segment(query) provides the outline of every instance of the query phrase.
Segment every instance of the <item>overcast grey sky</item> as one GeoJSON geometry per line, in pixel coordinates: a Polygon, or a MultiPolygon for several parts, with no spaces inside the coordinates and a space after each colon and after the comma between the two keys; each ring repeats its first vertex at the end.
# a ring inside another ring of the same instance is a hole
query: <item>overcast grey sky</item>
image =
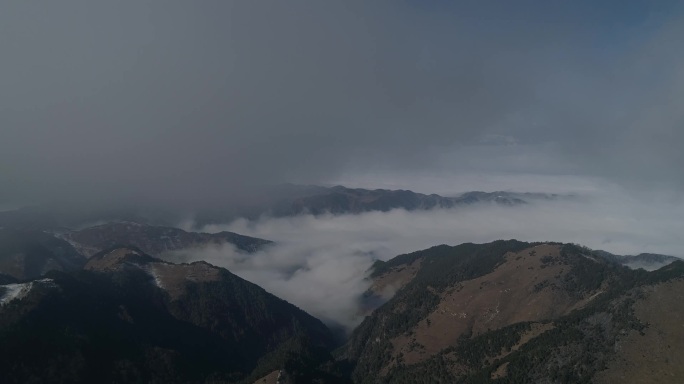
{"type": "MultiPolygon", "coordinates": [[[[103,1],[3,1],[0,13],[0,205],[70,196],[212,201],[231,196],[253,185],[283,182],[327,183],[342,180],[361,186],[408,185],[440,175],[464,181],[486,180],[491,189],[522,188],[515,176],[552,180],[599,180],[637,190],[652,188],[680,195],[684,182],[682,147],[684,143],[684,21],[681,7],[666,1],[225,1],[103,1]]],[[[462,184],[454,189],[477,189],[462,184]]]]}

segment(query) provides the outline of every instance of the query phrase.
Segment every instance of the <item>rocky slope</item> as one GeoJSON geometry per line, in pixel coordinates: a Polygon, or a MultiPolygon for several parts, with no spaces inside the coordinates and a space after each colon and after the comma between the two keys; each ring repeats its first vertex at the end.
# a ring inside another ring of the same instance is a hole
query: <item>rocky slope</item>
{"type": "Polygon", "coordinates": [[[138,249],[127,247],[108,250],[92,257],[81,272],[51,272],[43,280],[0,286],[0,370],[6,383],[43,382],[217,382],[251,382],[267,373],[286,367],[293,373],[324,361],[334,343],[331,333],[321,322],[290,304],[225,270],[202,262],[179,265],[167,263],[147,255],[138,249]]]}
{"type": "Polygon", "coordinates": [[[396,294],[362,323],[339,354],[340,361],[350,366],[354,381],[358,383],[406,383],[543,382],[547,383],[613,381],[627,365],[644,375],[649,373],[666,382],[680,382],[682,378],[677,359],[667,359],[667,340],[680,340],[684,333],[676,319],[684,318],[684,309],[668,307],[669,314],[646,310],[665,302],[675,303],[681,296],[684,262],[677,261],[655,272],[632,270],[608,261],[589,250],[578,246],[553,243],[532,244],[513,241],[501,241],[488,244],[465,244],[455,247],[441,246],[402,256],[375,266],[373,292],[379,295],[391,288],[396,294]],[[647,357],[638,353],[638,345],[651,345],[655,354],[647,357]],[[656,372],[644,368],[650,360],[658,360],[656,372]]]}

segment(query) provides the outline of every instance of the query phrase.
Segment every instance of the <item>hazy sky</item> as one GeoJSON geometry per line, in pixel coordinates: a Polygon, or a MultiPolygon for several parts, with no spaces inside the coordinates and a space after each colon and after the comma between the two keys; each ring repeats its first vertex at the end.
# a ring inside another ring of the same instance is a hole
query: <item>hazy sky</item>
{"type": "Polygon", "coordinates": [[[675,1],[218,1],[99,1],[3,1],[0,15],[0,205],[71,196],[78,198],[89,196],[208,201],[225,198],[254,185],[288,181],[314,183],[346,182],[369,187],[388,185],[413,186],[437,177],[445,188],[468,190],[468,181],[494,189],[520,189],[528,185],[519,180],[547,180],[547,185],[610,183],[636,190],[655,189],[678,195],[684,186],[684,92],[684,14],[675,1]]]}

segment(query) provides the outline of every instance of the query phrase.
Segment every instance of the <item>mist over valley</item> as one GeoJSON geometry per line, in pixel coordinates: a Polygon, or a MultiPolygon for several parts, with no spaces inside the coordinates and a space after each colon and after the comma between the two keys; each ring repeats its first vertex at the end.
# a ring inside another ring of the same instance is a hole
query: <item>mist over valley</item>
{"type": "Polygon", "coordinates": [[[0,381],[10,383],[237,383],[241,384],[512,383],[684,383],[684,240],[684,111],[683,7],[677,2],[422,1],[125,1],[107,2],[60,1],[5,3],[0,12],[0,266],[0,381]]]}

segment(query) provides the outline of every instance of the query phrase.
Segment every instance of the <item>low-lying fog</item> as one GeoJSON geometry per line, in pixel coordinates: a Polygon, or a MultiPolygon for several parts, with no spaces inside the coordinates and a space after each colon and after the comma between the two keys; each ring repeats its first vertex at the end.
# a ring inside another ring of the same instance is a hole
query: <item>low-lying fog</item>
{"type": "Polygon", "coordinates": [[[202,228],[207,232],[228,231],[273,240],[276,245],[251,255],[243,254],[230,247],[204,249],[189,255],[176,255],[177,261],[203,260],[227,268],[238,275],[293,303],[325,321],[340,324],[349,329],[362,321],[358,308],[358,297],[370,286],[365,274],[376,259],[387,260],[395,256],[441,244],[455,245],[465,242],[487,242],[499,239],[516,239],[526,241],[554,241],[580,243],[594,249],[601,249],[618,254],[658,253],[684,256],[681,235],[684,231],[684,204],[650,202],[643,204],[621,195],[604,195],[600,197],[542,202],[513,207],[490,205],[476,205],[447,210],[371,212],[358,215],[327,215],[315,217],[310,215],[284,218],[262,218],[256,221],[238,220],[230,224],[202,228]]]}

